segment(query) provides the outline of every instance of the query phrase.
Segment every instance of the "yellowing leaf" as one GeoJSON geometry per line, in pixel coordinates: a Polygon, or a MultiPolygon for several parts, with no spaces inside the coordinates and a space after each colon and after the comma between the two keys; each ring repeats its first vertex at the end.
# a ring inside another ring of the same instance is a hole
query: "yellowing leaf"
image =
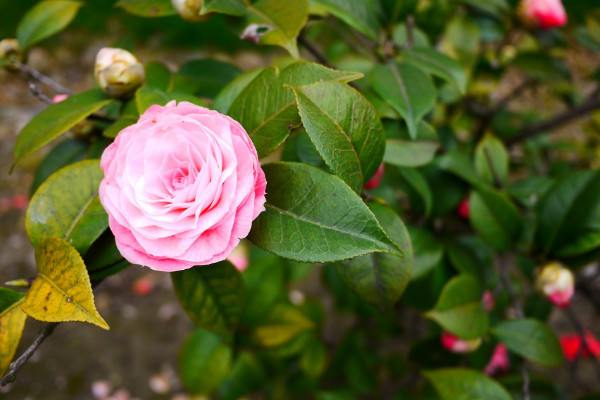
{"type": "Polygon", "coordinates": [[[20,306],[24,299],[24,294],[10,289],[0,288],[0,377],[9,366],[14,356],[21,338],[27,315],[21,310],[20,306]]]}
{"type": "Polygon", "coordinates": [[[266,347],[272,347],[281,345],[286,343],[304,331],[314,328],[314,323],[296,309],[290,306],[279,306],[273,313],[270,318],[270,322],[255,329],[255,339],[262,345],[266,347]]]}
{"type": "Polygon", "coordinates": [[[54,237],[50,237],[41,241],[36,250],[36,261],[38,269],[38,276],[34,281],[24,301],[22,308],[25,313],[38,320],[49,322],[77,321],[88,322],[108,330],[109,326],[98,313],[95,307],[93,294],[88,274],[84,263],[76,249],[63,239],[54,237]]]}

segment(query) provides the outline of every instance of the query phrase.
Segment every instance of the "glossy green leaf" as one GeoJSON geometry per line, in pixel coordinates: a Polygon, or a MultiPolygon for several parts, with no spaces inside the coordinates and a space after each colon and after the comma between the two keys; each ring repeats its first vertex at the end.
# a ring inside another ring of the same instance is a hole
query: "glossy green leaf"
{"type": "MultiPolygon", "coordinates": [[[[401,47],[408,48],[408,37],[406,24],[402,23],[395,26],[392,31],[392,39],[394,43],[401,47]]],[[[413,48],[427,48],[431,47],[431,44],[429,38],[425,32],[417,27],[413,27],[413,48]]]]}
{"type": "Polygon", "coordinates": [[[243,0],[203,0],[203,4],[199,15],[203,15],[214,12],[229,15],[238,16],[242,16],[245,14],[246,10],[243,0]]]}
{"type": "Polygon", "coordinates": [[[385,147],[385,134],[379,118],[373,108],[359,92],[345,84],[338,82],[320,82],[306,86],[293,87],[303,125],[319,153],[330,169],[359,194],[368,178],[373,175],[381,163],[385,147]]]}
{"type": "Polygon", "coordinates": [[[379,65],[374,68],[371,77],[371,84],[374,90],[396,110],[404,119],[408,127],[411,138],[415,139],[417,132],[417,126],[420,120],[433,108],[436,97],[436,91],[430,77],[424,72],[415,66],[407,64],[399,64],[394,62],[386,65],[379,65]]]}
{"type": "Polygon", "coordinates": [[[85,142],[75,139],[69,139],[60,143],[52,149],[40,164],[35,174],[30,193],[33,194],[44,181],[56,171],[65,166],[81,160],[85,157],[89,146],[85,142]]]}
{"type": "Polygon", "coordinates": [[[435,75],[455,85],[463,95],[466,92],[467,78],[465,71],[461,65],[455,60],[433,48],[413,48],[403,52],[403,58],[407,63],[412,64],[431,74],[435,75]]]}
{"type": "Polygon", "coordinates": [[[24,293],[10,289],[4,288],[0,288],[0,376],[3,376],[4,372],[9,366],[15,354],[21,338],[27,316],[21,309],[21,305],[25,297],[24,293]]]}
{"type": "Polygon", "coordinates": [[[79,8],[84,4],[78,1],[56,0],[46,0],[38,3],[28,11],[18,25],[16,35],[22,49],[25,49],[38,42],[64,29],[75,17],[79,8]]]}
{"type": "Polygon", "coordinates": [[[555,367],[561,364],[564,358],[560,343],[554,332],[545,324],[534,319],[520,319],[516,320],[506,321],[500,323],[491,330],[492,334],[512,351],[520,355],[533,362],[550,367],[555,367]]]}
{"type": "Polygon", "coordinates": [[[592,230],[580,234],[572,240],[558,248],[554,253],[557,257],[562,258],[576,257],[600,247],[600,232],[596,230],[592,230]]]}
{"type": "Polygon", "coordinates": [[[586,229],[588,221],[592,219],[600,203],[600,171],[583,171],[567,175],[556,183],[540,200],[537,205],[538,224],[535,236],[536,247],[545,252],[551,252],[553,248],[570,242],[586,229]]]}
{"type": "Polygon", "coordinates": [[[505,388],[489,377],[478,371],[461,368],[448,368],[443,369],[424,371],[423,374],[431,383],[442,400],[512,400],[511,396],[505,388]]]}
{"type": "Polygon", "coordinates": [[[159,105],[163,106],[172,101],[180,102],[185,101],[202,106],[206,105],[198,98],[192,95],[184,93],[168,92],[155,88],[152,88],[145,86],[137,90],[135,97],[136,106],[139,114],[143,114],[151,105],[159,105]]]}
{"type": "Polygon", "coordinates": [[[498,17],[502,17],[502,14],[507,12],[510,8],[510,7],[506,0],[459,0],[459,2],[473,6],[485,11],[493,15],[498,17]]]}
{"type": "Polygon", "coordinates": [[[507,179],[509,167],[509,157],[508,152],[502,141],[490,134],[486,134],[480,142],[476,145],[474,162],[476,171],[481,178],[488,183],[493,184],[501,184],[507,179]]]}
{"type": "Polygon", "coordinates": [[[197,86],[195,94],[204,97],[213,98],[228,84],[242,74],[239,69],[228,63],[212,59],[200,59],[189,61],[180,67],[179,72],[184,75],[194,80],[197,86]]]}
{"type": "Polygon", "coordinates": [[[375,2],[368,0],[354,2],[350,2],[346,0],[314,0],[315,3],[323,7],[331,13],[349,25],[377,42],[379,35],[379,29],[380,29],[375,2]]]}
{"type": "Polygon", "coordinates": [[[63,101],[50,106],[38,114],[22,129],[17,138],[14,149],[15,163],[25,156],[30,154],[47,144],[61,135],[93,113],[112,101],[104,95],[102,91],[98,89],[94,89],[83,93],[72,95],[63,101]]]}
{"type": "Polygon", "coordinates": [[[30,240],[35,247],[44,239],[51,236],[63,238],[83,254],[108,226],[108,217],[101,204],[98,197],[99,184],[103,176],[98,160],[86,160],[68,166],[55,173],[40,186],[31,200],[26,215],[26,229],[30,240]]]}
{"type": "Polygon", "coordinates": [[[423,205],[424,215],[428,217],[430,214],[433,204],[433,195],[428,183],[423,176],[419,171],[413,168],[399,168],[398,171],[402,177],[406,182],[420,197],[422,201],[423,205]]]}
{"type": "Polygon", "coordinates": [[[188,337],[181,348],[179,359],[180,375],[184,386],[191,394],[195,395],[212,396],[219,386],[226,378],[232,367],[233,351],[230,346],[225,343],[223,338],[216,334],[197,327],[188,337]]]}
{"type": "MultiPolygon", "coordinates": [[[[231,117],[240,122],[250,136],[257,150],[259,157],[263,157],[273,151],[287,138],[290,128],[299,124],[300,120],[293,91],[283,85],[292,85],[297,86],[306,85],[321,81],[334,81],[347,82],[360,78],[362,74],[351,72],[336,71],[317,64],[305,62],[298,62],[290,65],[280,71],[277,67],[271,67],[263,70],[247,84],[235,99],[227,112],[231,117]]],[[[216,101],[219,101],[220,94],[216,101]]]]}
{"type": "Polygon", "coordinates": [[[215,110],[224,114],[228,114],[229,109],[234,101],[240,94],[265,68],[259,68],[244,73],[237,77],[224,87],[221,90],[215,98],[211,106],[215,110]]]}
{"type": "Polygon", "coordinates": [[[482,290],[478,281],[470,275],[460,275],[447,282],[434,308],[425,315],[439,324],[447,331],[463,339],[475,339],[481,337],[486,332],[488,325],[488,318],[481,301],[482,294],[482,290]]]}
{"type": "Polygon", "coordinates": [[[104,137],[112,139],[116,138],[119,133],[125,128],[138,122],[139,116],[123,115],[120,117],[103,132],[104,137]]]}
{"type": "Polygon", "coordinates": [[[242,38],[258,44],[277,45],[286,49],[294,59],[300,58],[297,46],[296,38],[308,20],[308,5],[306,0],[283,1],[277,0],[260,0],[252,4],[247,4],[247,12],[249,16],[248,25],[242,35],[242,38]]]}
{"type": "Polygon", "coordinates": [[[56,237],[46,237],[36,248],[36,263],[38,271],[38,275],[29,289],[21,307],[26,314],[38,320],[48,322],[61,322],[76,321],[87,322],[108,330],[109,326],[99,314],[94,303],[94,297],[89,277],[86,268],[80,255],[75,248],[63,239],[56,237]]]}
{"type": "Polygon", "coordinates": [[[253,224],[249,239],[260,247],[282,257],[308,262],[334,262],[374,252],[382,252],[402,256],[402,252],[390,239],[383,230],[372,213],[357,194],[340,179],[335,176],[314,167],[299,163],[271,163],[263,166],[267,180],[267,194],[266,211],[260,214],[253,224]]]}
{"type": "Polygon", "coordinates": [[[473,186],[479,188],[487,188],[489,187],[479,176],[476,171],[474,166],[469,157],[462,153],[456,152],[449,152],[438,158],[438,167],[459,177],[473,186]]]}
{"type": "Polygon", "coordinates": [[[521,215],[516,207],[505,194],[491,189],[485,189],[481,188],[471,192],[469,200],[469,218],[472,225],[487,242],[496,249],[502,251],[508,250],[513,243],[518,239],[522,226],[521,215]]]}
{"type": "Polygon", "coordinates": [[[555,82],[567,79],[570,75],[569,69],[564,62],[545,53],[522,52],[514,59],[513,64],[535,79],[546,82],[555,82]]]}
{"type": "Polygon", "coordinates": [[[174,15],[177,13],[170,0],[119,0],[114,6],[119,7],[132,14],[144,17],[160,17],[174,15]]]}
{"type": "Polygon", "coordinates": [[[411,228],[409,231],[413,248],[414,259],[413,266],[412,280],[419,279],[428,273],[439,264],[443,256],[443,245],[427,230],[419,228],[411,228]]]}
{"type": "Polygon", "coordinates": [[[168,67],[164,64],[160,62],[154,61],[149,62],[144,65],[145,72],[145,82],[148,87],[157,89],[165,91],[168,91],[171,84],[172,78],[172,74],[168,67]]]}
{"type": "Polygon", "coordinates": [[[336,264],[336,269],[342,281],[364,300],[380,307],[390,307],[399,299],[410,280],[412,269],[412,248],[409,235],[402,221],[394,211],[389,208],[372,202],[369,207],[375,215],[383,229],[404,253],[403,257],[379,253],[371,254],[340,262],[336,264]]]}
{"type": "Polygon", "coordinates": [[[431,162],[439,146],[440,143],[424,141],[411,141],[395,139],[387,139],[386,142],[385,152],[383,160],[387,163],[401,167],[408,167],[413,168],[422,166],[431,162]]]}
{"type": "Polygon", "coordinates": [[[204,266],[198,266],[171,274],[174,288],[178,298],[184,309],[193,322],[205,329],[224,334],[230,333],[239,320],[244,302],[244,283],[238,270],[229,261],[223,261],[215,264],[204,266]]]}

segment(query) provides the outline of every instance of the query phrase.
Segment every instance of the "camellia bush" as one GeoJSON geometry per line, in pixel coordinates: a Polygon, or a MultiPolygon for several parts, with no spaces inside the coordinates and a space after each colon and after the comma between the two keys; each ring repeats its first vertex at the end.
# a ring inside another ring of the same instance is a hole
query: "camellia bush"
{"type": "MultiPolygon", "coordinates": [[[[158,59],[139,60],[134,46],[118,43],[97,52],[94,72],[96,86],[77,94],[27,64],[28,51],[68,26],[87,5],[77,0],[44,0],[21,15],[15,34],[0,41],[0,65],[11,79],[26,79],[33,94],[49,105],[26,124],[15,140],[13,168],[43,148],[48,152],[35,173],[25,224],[39,270],[34,280],[15,275],[0,291],[0,368],[3,386],[27,373],[26,362],[58,324],[80,321],[110,329],[94,304],[94,291],[102,291],[102,281],[127,268],[149,268],[170,274],[178,302],[197,327],[182,344],[179,369],[181,382],[190,395],[221,399],[256,398],[293,399],[543,399],[600,398],[600,385],[579,385],[582,368],[600,374],[600,346],[589,317],[573,309],[570,299],[600,305],[594,286],[600,252],[600,174],[598,167],[600,114],[600,2],[590,0],[422,0],[119,0],[115,6],[142,19],[149,16],[153,32],[170,32],[166,17],[187,20],[190,31],[215,21],[245,42],[265,67],[254,69],[207,57],[191,60],[174,69],[158,59]],[[27,317],[46,322],[36,340],[17,351],[27,317]],[[552,314],[572,328],[561,337],[547,322],[552,314]],[[309,297],[297,287],[311,288],[309,297]]],[[[59,333],[47,340],[67,342],[59,333]]]]}

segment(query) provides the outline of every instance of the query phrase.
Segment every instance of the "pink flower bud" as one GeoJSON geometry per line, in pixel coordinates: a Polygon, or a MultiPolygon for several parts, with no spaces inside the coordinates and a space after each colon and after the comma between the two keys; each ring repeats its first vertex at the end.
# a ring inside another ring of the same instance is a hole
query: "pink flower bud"
{"type": "Polygon", "coordinates": [[[457,208],[457,213],[460,218],[467,220],[469,219],[469,199],[465,197],[460,203],[457,208]]]}
{"type": "Polygon", "coordinates": [[[551,262],[544,266],[538,274],[536,280],[536,288],[541,293],[551,302],[557,306],[563,308],[567,307],[574,292],[574,278],[571,271],[558,262],[551,262]]]}
{"type": "Polygon", "coordinates": [[[510,362],[507,349],[505,345],[500,343],[495,348],[491,358],[489,362],[486,366],[484,370],[485,374],[492,376],[502,373],[507,372],[510,368],[510,362]]]}
{"type": "Polygon", "coordinates": [[[482,300],[482,304],[484,308],[488,313],[492,311],[495,306],[495,300],[491,292],[492,291],[486,290],[483,295],[482,300]]]}
{"type": "Polygon", "coordinates": [[[382,162],[381,164],[375,173],[366,184],[365,187],[368,190],[377,188],[380,184],[383,176],[384,170],[384,165],[382,162]]]}
{"type": "Polygon", "coordinates": [[[67,94],[57,94],[52,98],[52,102],[55,104],[63,101],[69,97],[69,95],[67,94]]]}
{"type": "Polygon", "coordinates": [[[565,25],[567,22],[567,15],[562,3],[561,0],[522,0],[517,11],[521,19],[526,26],[535,29],[548,29],[565,25]]]}
{"type": "Polygon", "coordinates": [[[145,77],[144,67],[131,53],[125,50],[117,48],[103,48],[97,53],[95,68],[95,77],[100,87],[105,93],[111,97],[121,98],[131,96],[139,86],[143,84],[145,77]]]}
{"type": "Polygon", "coordinates": [[[480,346],[481,342],[481,338],[474,339],[468,340],[461,339],[447,332],[442,332],[440,339],[442,346],[449,351],[456,353],[469,353],[474,351],[480,346]]]}

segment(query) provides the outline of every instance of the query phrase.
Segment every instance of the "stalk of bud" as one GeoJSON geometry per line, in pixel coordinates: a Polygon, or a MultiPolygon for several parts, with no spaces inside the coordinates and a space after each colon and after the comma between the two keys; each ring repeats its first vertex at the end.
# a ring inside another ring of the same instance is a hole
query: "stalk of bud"
{"type": "Polygon", "coordinates": [[[182,19],[192,22],[203,22],[209,19],[213,15],[211,13],[204,15],[200,15],[202,8],[203,4],[203,0],[172,0],[172,4],[175,9],[178,13],[182,19]]]}
{"type": "Polygon", "coordinates": [[[469,353],[474,351],[480,346],[481,342],[481,338],[478,338],[469,340],[461,339],[447,332],[442,332],[440,339],[442,346],[449,351],[456,353],[469,353]]]}
{"type": "Polygon", "coordinates": [[[551,302],[557,306],[565,309],[569,304],[570,300],[574,293],[574,278],[571,271],[558,262],[552,262],[545,265],[539,272],[536,279],[536,288],[541,293],[551,302]]]}
{"type": "Polygon", "coordinates": [[[18,40],[13,38],[8,38],[0,41],[0,60],[7,62],[7,68],[14,69],[16,68],[10,66],[10,62],[23,62],[23,57],[18,40]]]}
{"type": "Polygon", "coordinates": [[[143,84],[145,77],[144,67],[131,53],[125,50],[117,48],[103,48],[97,53],[95,68],[95,77],[100,87],[108,96],[116,98],[126,98],[131,96],[139,86],[143,84]]]}
{"type": "Polygon", "coordinates": [[[533,29],[548,29],[565,25],[567,22],[567,15],[561,0],[522,0],[518,7],[517,12],[520,18],[525,25],[533,29]]]}

